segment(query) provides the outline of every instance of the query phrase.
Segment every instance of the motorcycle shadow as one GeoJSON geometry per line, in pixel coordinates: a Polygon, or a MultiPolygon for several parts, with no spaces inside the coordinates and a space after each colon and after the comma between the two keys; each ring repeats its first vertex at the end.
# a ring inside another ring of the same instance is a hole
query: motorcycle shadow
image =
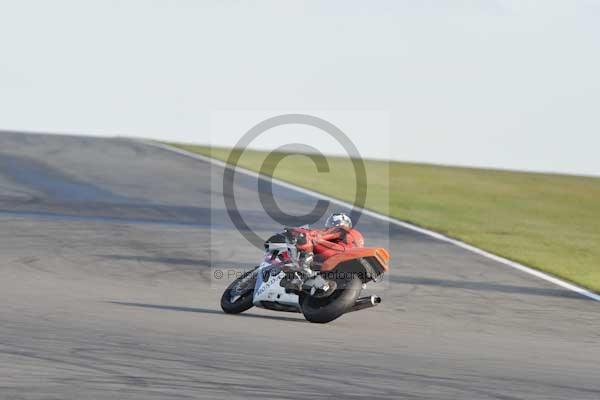
{"type": "Polygon", "coordinates": [[[292,322],[309,323],[303,318],[296,318],[280,316],[261,315],[247,312],[235,315],[225,313],[219,310],[193,307],[175,306],[154,304],[113,301],[107,303],[124,306],[145,308],[165,310],[184,312],[219,315],[225,317],[239,317],[254,318],[275,320],[292,322]]]}

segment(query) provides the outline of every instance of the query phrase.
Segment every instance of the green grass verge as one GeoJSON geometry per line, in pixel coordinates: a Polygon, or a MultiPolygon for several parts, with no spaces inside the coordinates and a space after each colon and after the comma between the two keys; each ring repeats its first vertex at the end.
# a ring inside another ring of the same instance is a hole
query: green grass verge
{"type": "MultiPolygon", "coordinates": [[[[440,232],[494,253],[539,269],[600,293],[600,178],[427,165],[423,164],[366,160],[368,180],[368,194],[366,208],[440,232]]],[[[330,172],[319,174],[311,160],[301,155],[290,155],[276,166],[274,177],[347,201],[352,202],[355,195],[354,175],[349,158],[328,157],[330,172]]],[[[224,160],[230,155],[230,149],[178,144],[170,144],[180,148],[224,160]]],[[[240,160],[240,166],[256,171],[260,170],[267,153],[246,150],[240,160]]]]}

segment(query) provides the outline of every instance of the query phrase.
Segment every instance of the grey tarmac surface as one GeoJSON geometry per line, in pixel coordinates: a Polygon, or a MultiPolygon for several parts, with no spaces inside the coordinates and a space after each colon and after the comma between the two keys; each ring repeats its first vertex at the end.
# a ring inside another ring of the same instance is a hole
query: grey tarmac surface
{"type": "MultiPolygon", "coordinates": [[[[389,278],[373,291],[383,295],[383,303],[376,308],[347,315],[328,325],[306,323],[301,315],[253,309],[240,316],[223,315],[218,302],[230,272],[255,265],[262,255],[235,230],[224,209],[222,191],[222,168],[129,140],[24,134],[1,132],[0,143],[0,399],[233,399],[256,398],[299,399],[313,398],[460,399],[600,399],[600,305],[515,270],[428,237],[363,217],[358,225],[371,245],[390,246],[393,260],[389,278]],[[217,269],[225,272],[222,279],[213,278],[217,269]]],[[[248,224],[264,235],[280,228],[266,216],[258,200],[255,179],[241,176],[236,182],[236,199],[248,224]]],[[[282,188],[276,190],[278,205],[297,214],[312,209],[315,200],[282,188]]]]}

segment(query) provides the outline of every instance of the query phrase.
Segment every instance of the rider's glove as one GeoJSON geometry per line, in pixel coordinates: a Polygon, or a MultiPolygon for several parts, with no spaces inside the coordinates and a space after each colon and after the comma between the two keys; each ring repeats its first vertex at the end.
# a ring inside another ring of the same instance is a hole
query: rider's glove
{"type": "Polygon", "coordinates": [[[304,252],[300,254],[299,263],[300,267],[307,270],[310,269],[313,263],[314,258],[314,254],[311,252],[304,252]]]}
{"type": "Polygon", "coordinates": [[[305,233],[303,232],[301,232],[297,234],[296,239],[296,243],[298,246],[302,246],[306,244],[307,242],[307,238],[305,233]]]}

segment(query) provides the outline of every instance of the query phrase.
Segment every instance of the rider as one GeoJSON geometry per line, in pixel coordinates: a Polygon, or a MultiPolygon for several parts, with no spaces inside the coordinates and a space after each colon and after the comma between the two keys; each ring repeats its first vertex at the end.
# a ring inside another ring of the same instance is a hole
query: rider
{"type": "Polygon", "coordinates": [[[301,258],[305,267],[309,266],[314,262],[320,264],[330,257],[343,252],[347,249],[364,246],[364,240],[362,234],[357,230],[353,228],[351,220],[345,213],[337,212],[330,215],[326,221],[325,229],[319,230],[314,230],[303,228],[295,228],[299,234],[296,246],[301,254],[301,258]]]}

